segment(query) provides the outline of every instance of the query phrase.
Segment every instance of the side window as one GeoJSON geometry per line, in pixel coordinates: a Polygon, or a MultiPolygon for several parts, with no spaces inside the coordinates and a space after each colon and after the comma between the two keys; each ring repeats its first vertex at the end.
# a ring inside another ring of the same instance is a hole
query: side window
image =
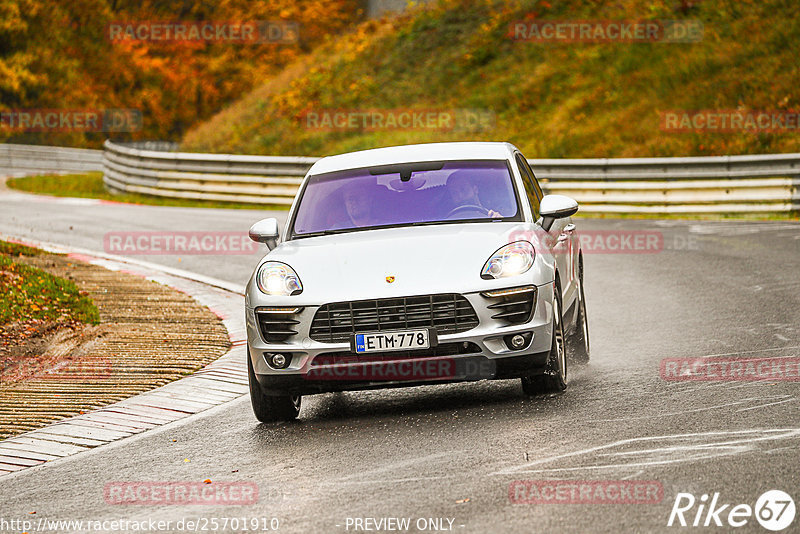
{"type": "Polygon", "coordinates": [[[529,201],[533,214],[534,221],[539,218],[541,191],[540,189],[537,194],[538,185],[533,177],[531,170],[524,158],[518,153],[516,156],[516,162],[520,173],[522,177],[527,197],[529,201]]]}
{"type": "Polygon", "coordinates": [[[538,198],[540,202],[544,195],[539,183],[534,174],[527,160],[523,157],[521,157],[523,163],[525,168],[527,169],[529,173],[532,178],[532,182],[538,198]]]}

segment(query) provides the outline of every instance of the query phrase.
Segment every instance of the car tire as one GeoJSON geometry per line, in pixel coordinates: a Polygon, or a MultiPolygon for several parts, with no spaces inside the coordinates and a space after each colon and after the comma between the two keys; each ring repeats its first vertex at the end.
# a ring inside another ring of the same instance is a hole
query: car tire
{"type": "Polygon", "coordinates": [[[589,362],[590,358],[590,349],[588,319],[586,309],[586,301],[584,291],[583,263],[582,258],[579,261],[579,270],[578,283],[579,287],[577,304],[578,310],[576,320],[567,339],[568,354],[573,362],[580,364],[585,364],[589,362]]]}
{"type": "Polygon", "coordinates": [[[267,423],[281,421],[291,421],[296,419],[299,415],[301,404],[301,396],[282,395],[278,396],[273,396],[265,395],[257,381],[254,372],[251,359],[248,354],[247,358],[248,368],[248,378],[252,408],[256,417],[260,422],[267,423]]]}
{"type": "Polygon", "coordinates": [[[567,388],[567,365],[562,312],[561,311],[561,296],[560,287],[557,280],[553,303],[554,313],[552,343],[544,373],[521,378],[523,392],[528,395],[535,395],[561,392],[567,388]]]}

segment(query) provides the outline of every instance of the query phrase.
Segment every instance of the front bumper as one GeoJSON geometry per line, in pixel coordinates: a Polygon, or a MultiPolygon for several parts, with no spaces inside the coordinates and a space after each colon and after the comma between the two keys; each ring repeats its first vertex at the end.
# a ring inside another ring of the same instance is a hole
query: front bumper
{"type": "Polygon", "coordinates": [[[322,343],[309,338],[309,328],[319,306],[306,306],[295,318],[300,322],[295,326],[298,333],[287,342],[269,343],[262,338],[254,308],[246,308],[248,351],[256,378],[266,395],[301,395],[337,391],[399,387],[490,379],[502,379],[528,376],[543,372],[552,340],[553,284],[537,286],[535,305],[528,322],[511,326],[491,317],[495,312],[487,307],[495,301],[476,292],[463,295],[471,304],[479,318],[479,325],[465,332],[437,336],[439,347],[448,347],[448,351],[416,351],[412,354],[384,353],[380,357],[353,354],[349,343],[322,343]],[[531,335],[531,341],[521,350],[510,350],[502,338],[518,333],[531,335]],[[290,356],[290,363],[286,369],[274,369],[267,364],[265,354],[279,352],[290,356]]]}

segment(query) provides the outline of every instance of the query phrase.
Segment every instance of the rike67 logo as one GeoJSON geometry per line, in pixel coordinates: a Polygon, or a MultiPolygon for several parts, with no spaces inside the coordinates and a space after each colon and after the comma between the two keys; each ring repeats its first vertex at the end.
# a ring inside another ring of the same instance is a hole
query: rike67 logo
{"type": "Polygon", "coordinates": [[[747,504],[733,504],[720,502],[720,493],[714,493],[709,500],[709,494],[703,494],[699,499],[690,493],[677,493],[668,521],[667,526],[695,527],[724,526],[735,528],[745,526],[754,518],[765,529],[776,532],[784,530],[793,523],[796,513],[796,507],[794,501],[790,495],[780,490],[769,490],[761,495],[756,501],[754,506],[747,504]]]}

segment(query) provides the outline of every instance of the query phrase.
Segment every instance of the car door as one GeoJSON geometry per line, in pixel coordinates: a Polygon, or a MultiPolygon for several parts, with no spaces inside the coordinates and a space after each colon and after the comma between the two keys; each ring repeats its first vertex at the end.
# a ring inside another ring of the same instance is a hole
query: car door
{"type": "MultiPolygon", "coordinates": [[[[549,234],[552,239],[546,244],[553,255],[559,272],[562,292],[562,309],[566,310],[571,307],[577,295],[576,267],[577,247],[575,226],[571,218],[563,218],[555,221],[549,230],[549,234]]],[[[525,184],[526,193],[534,209],[535,217],[539,217],[539,205],[543,196],[542,190],[535,176],[526,159],[521,153],[517,153],[516,160],[525,184]]]]}

